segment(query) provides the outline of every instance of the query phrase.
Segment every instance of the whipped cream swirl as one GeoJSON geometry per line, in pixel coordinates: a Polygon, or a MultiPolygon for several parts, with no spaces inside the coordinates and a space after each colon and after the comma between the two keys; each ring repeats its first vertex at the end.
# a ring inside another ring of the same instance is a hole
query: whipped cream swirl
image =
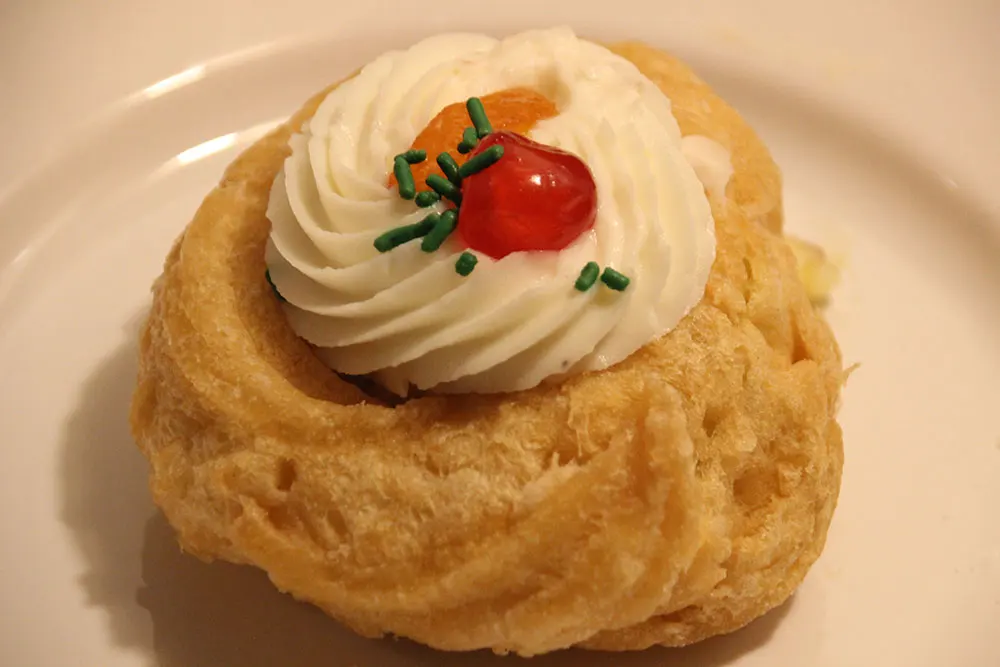
{"type": "Polygon", "coordinates": [[[266,258],[272,281],[285,299],[290,324],[332,369],[347,374],[373,374],[388,388],[403,395],[412,387],[443,393],[518,391],[571,374],[608,368],[671,329],[701,299],[715,252],[714,224],[704,189],[682,148],[682,138],[668,98],[630,62],[563,29],[522,33],[502,41],[476,34],[449,34],[430,38],[407,50],[385,53],[329,94],[303,132],[291,138],[291,154],[273,185],[267,215],[273,225],[266,258]],[[383,254],[373,248],[373,239],[390,228],[419,221],[433,209],[419,209],[385,186],[394,155],[403,151],[442,108],[452,103],[514,87],[534,88],[556,103],[559,114],[536,125],[528,137],[579,155],[591,169],[598,189],[598,211],[594,227],[561,252],[518,252],[497,260],[479,252],[476,270],[466,278],[456,274],[454,263],[462,250],[454,234],[438,252],[424,253],[415,241],[383,254]],[[627,291],[617,293],[599,284],[585,293],[574,290],[574,282],[588,260],[617,270],[632,278],[627,291]]]}

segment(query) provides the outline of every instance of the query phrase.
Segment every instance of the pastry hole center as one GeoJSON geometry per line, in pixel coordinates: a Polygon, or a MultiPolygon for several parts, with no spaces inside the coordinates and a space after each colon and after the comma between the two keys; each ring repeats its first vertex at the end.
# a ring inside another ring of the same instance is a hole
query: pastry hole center
{"type": "Polygon", "coordinates": [[[791,359],[793,364],[812,358],[809,351],[807,344],[797,324],[793,329],[793,343],[791,359]]]}
{"type": "Polygon", "coordinates": [[[739,504],[751,510],[766,505],[777,491],[778,487],[778,481],[776,471],[765,466],[749,469],[736,480],[733,488],[734,496],[739,504]]]}
{"type": "Polygon", "coordinates": [[[723,416],[723,410],[718,406],[709,406],[706,410],[703,420],[703,426],[706,436],[710,439],[712,438],[723,416]]]}
{"type": "Polygon", "coordinates": [[[276,481],[275,485],[278,490],[285,492],[289,491],[297,479],[297,468],[295,463],[291,460],[286,458],[282,458],[279,463],[277,471],[276,481]]]}

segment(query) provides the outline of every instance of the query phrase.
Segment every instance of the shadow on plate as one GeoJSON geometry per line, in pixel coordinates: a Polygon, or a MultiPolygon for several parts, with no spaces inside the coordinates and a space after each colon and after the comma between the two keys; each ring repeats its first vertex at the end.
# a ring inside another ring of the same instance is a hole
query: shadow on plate
{"type": "MultiPolygon", "coordinates": [[[[126,416],[136,375],[135,325],[129,327],[129,343],[118,348],[90,377],[64,435],[63,468],[63,517],[86,560],[87,570],[80,581],[90,603],[106,610],[114,643],[148,655],[150,664],[165,667],[313,667],[320,664],[341,667],[420,667],[441,666],[514,667],[528,664],[525,660],[486,653],[460,654],[437,652],[405,640],[367,640],[354,635],[311,606],[297,602],[273,588],[265,574],[253,568],[222,563],[205,564],[181,552],[166,521],[153,507],[147,487],[147,468],[129,433],[126,416]]],[[[684,649],[653,649],[638,653],[608,654],[569,650],[531,659],[531,667],[671,667],[719,667],[765,644],[790,605],[786,604],[743,630],[684,649]]]]}

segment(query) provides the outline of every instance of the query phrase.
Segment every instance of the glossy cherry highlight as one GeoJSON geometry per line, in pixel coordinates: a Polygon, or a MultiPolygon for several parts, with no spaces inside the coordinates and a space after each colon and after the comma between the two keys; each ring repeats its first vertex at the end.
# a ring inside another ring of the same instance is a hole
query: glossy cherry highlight
{"type": "Polygon", "coordinates": [[[513,252],[562,250],[572,244],[579,236],[593,227],[597,211],[596,185],[590,170],[580,158],[564,151],[538,143],[517,134],[501,131],[492,133],[480,140],[469,159],[495,145],[503,146],[503,158],[480,172],[467,177],[462,182],[462,200],[457,231],[461,240],[470,248],[499,259],[513,252]]]}

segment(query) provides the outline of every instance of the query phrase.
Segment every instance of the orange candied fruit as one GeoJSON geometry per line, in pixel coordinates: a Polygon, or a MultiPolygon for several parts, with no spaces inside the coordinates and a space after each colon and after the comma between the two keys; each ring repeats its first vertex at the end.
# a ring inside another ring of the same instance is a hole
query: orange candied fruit
{"type": "MultiPolygon", "coordinates": [[[[427,160],[411,166],[417,191],[427,189],[425,182],[430,173],[444,176],[436,163],[437,156],[443,152],[449,152],[459,165],[463,164],[470,156],[460,154],[456,148],[462,137],[463,130],[471,125],[465,101],[449,105],[440,111],[413,141],[409,149],[426,150],[427,160]]],[[[559,110],[552,101],[540,93],[528,88],[512,88],[492,93],[480,98],[494,131],[506,131],[524,135],[539,122],[557,115],[559,110]]],[[[388,187],[395,187],[397,183],[395,176],[390,172],[388,187]]]]}

